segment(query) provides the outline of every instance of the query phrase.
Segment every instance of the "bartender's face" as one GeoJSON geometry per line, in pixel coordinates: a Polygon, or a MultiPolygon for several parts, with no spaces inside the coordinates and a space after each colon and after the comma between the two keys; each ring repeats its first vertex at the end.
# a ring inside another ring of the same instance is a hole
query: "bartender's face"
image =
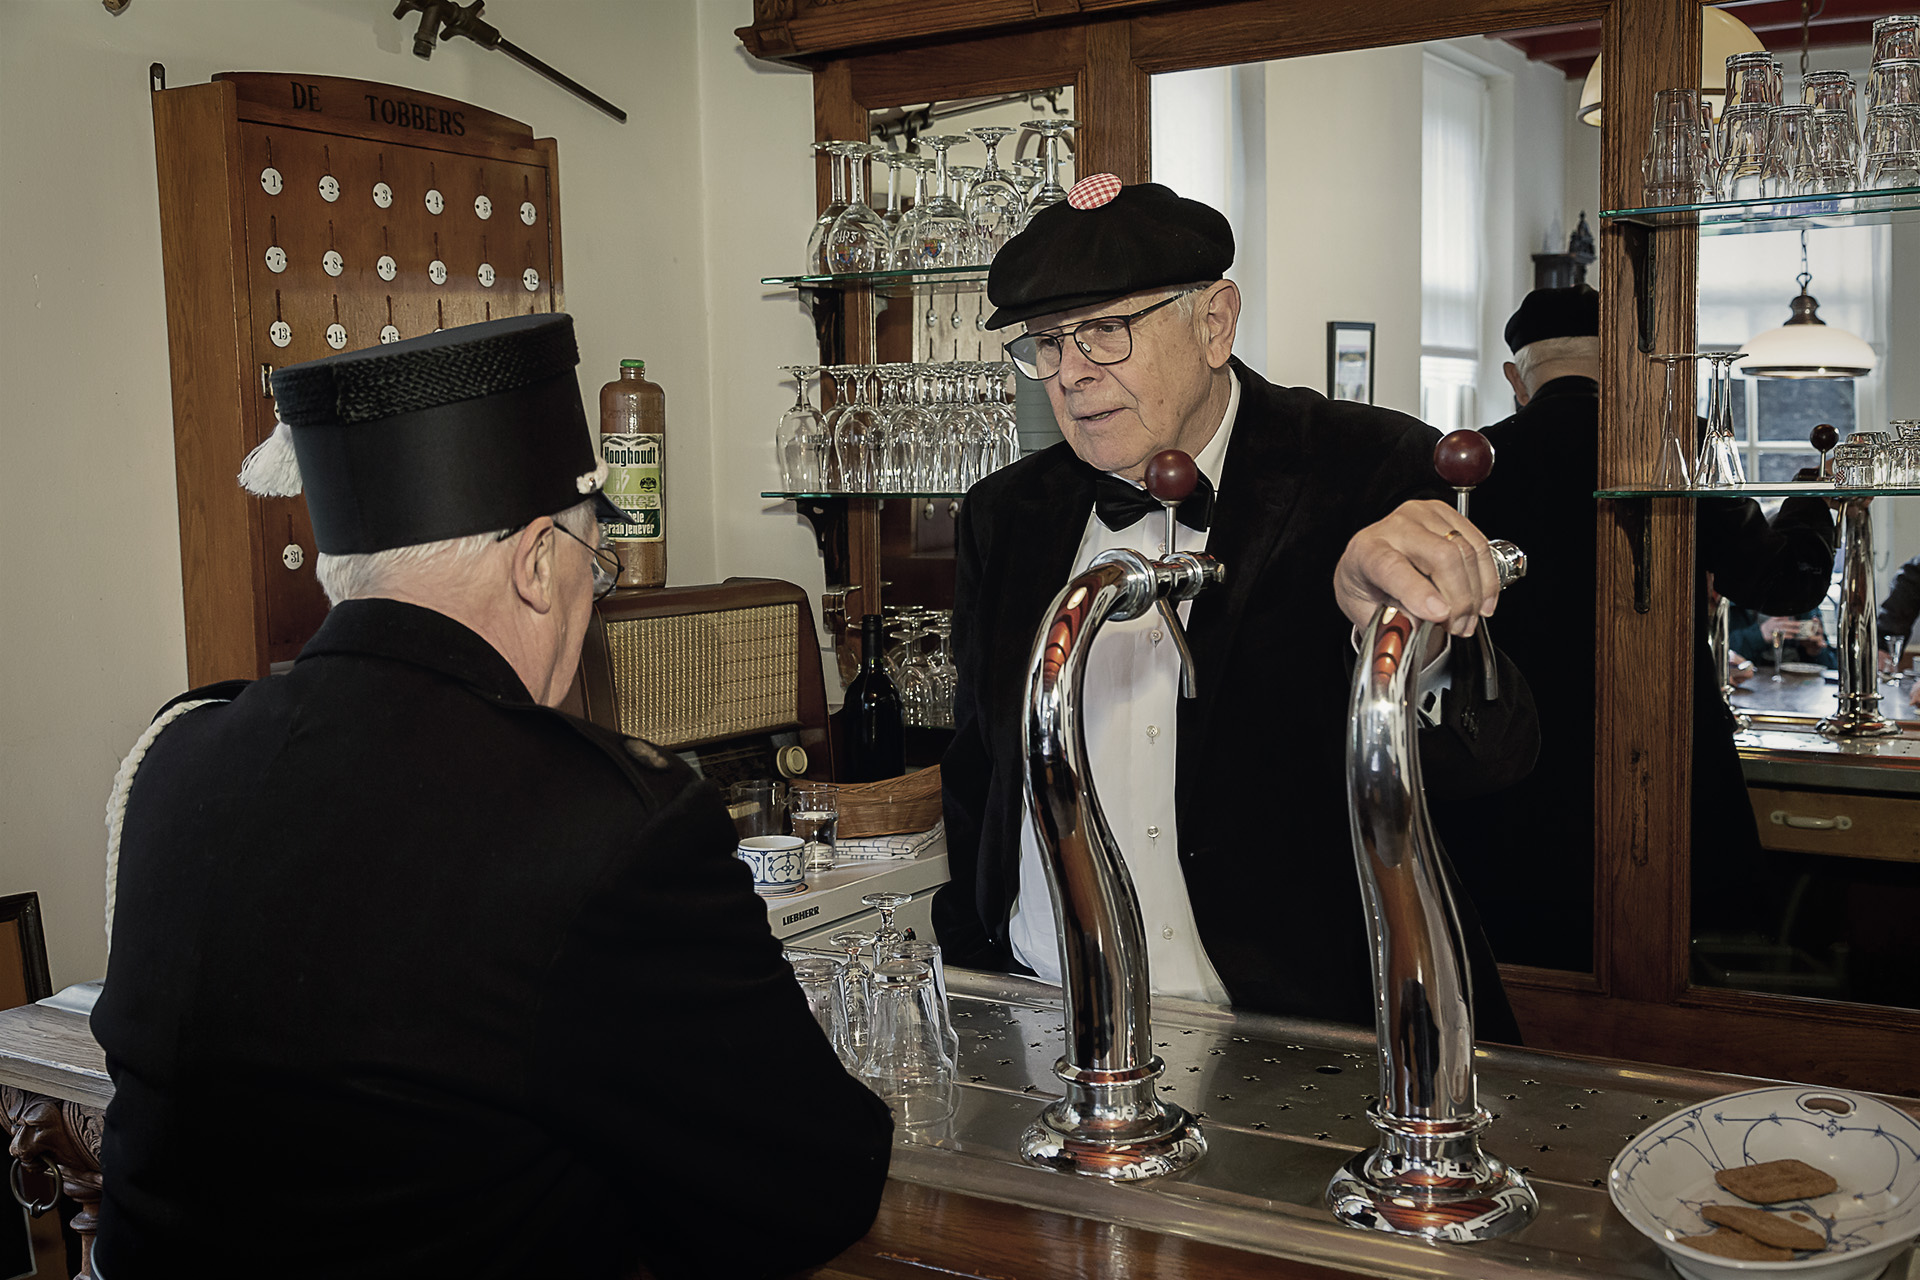
{"type": "MultiPolygon", "coordinates": [[[[1140,480],[1152,455],[1172,447],[1196,455],[1212,436],[1225,410],[1228,388],[1219,376],[1230,358],[1239,301],[1236,285],[1223,279],[1191,295],[1192,315],[1178,302],[1131,322],[1132,353],[1118,364],[1095,364],[1071,341],[1063,341],[1061,369],[1044,383],[1059,427],[1076,454],[1097,469],[1140,480]]],[[[1182,291],[1163,288],[1131,294],[1103,303],[1037,318],[1026,324],[1028,333],[1072,327],[1090,319],[1135,313],[1182,291]]]]}

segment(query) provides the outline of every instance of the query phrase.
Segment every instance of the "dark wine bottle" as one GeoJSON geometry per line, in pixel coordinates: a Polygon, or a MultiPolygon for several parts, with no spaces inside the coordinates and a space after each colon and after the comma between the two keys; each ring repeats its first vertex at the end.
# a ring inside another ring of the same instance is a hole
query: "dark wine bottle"
{"type": "Polygon", "coordinates": [[[866,614],[862,622],[862,651],[860,671],[848,688],[844,709],[847,725],[848,760],[843,781],[862,782],[898,777],[905,773],[903,711],[898,691],[887,673],[883,661],[884,634],[881,615],[866,614]]]}

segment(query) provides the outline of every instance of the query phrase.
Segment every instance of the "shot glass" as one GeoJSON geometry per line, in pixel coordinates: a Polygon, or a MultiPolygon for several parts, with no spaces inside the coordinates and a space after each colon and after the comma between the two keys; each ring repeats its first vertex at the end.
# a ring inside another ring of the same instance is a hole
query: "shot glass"
{"type": "Polygon", "coordinates": [[[830,786],[795,786],[788,797],[788,814],[793,834],[805,841],[804,869],[809,873],[831,870],[835,863],[835,848],[838,817],[837,790],[830,786]]]}

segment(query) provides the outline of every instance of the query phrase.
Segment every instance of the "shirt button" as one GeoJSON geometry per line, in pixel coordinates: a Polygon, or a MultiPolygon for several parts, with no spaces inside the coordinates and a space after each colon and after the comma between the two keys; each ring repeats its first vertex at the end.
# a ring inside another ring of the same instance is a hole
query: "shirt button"
{"type": "Polygon", "coordinates": [[[1155,629],[1149,632],[1150,641],[1156,645],[1162,641],[1163,637],[1163,633],[1159,629],[1155,629]]]}
{"type": "Polygon", "coordinates": [[[1151,825],[1146,828],[1146,835],[1151,839],[1156,839],[1160,833],[1159,828],[1155,825],[1151,825]]]}
{"type": "Polygon", "coordinates": [[[1156,725],[1149,725],[1146,729],[1146,735],[1151,739],[1157,738],[1159,731],[1156,725]]]}
{"type": "Polygon", "coordinates": [[[1158,544],[1158,551],[1163,554],[1167,551],[1167,545],[1164,541],[1158,544]]]}
{"type": "Polygon", "coordinates": [[[1169,926],[1164,926],[1161,931],[1161,935],[1163,939],[1170,940],[1174,937],[1174,932],[1173,928],[1169,926]]]}

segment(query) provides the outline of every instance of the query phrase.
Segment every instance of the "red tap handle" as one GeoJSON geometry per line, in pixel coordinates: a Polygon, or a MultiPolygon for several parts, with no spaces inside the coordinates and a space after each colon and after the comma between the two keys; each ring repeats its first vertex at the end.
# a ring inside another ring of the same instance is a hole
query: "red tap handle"
{"type": "Polygon", "coordinates": [[[1191,456],[1181,450],[1169,449],[1156,454],[1148,463],[1145,475],[1145,486],[1152,497],[1164,504],[1173,505],[1184,501],[1194,490],[1198,482],[1199,472],[1191,456]]]}
{"type": "Polygon", "coordinates": [[[1483,483],[1490,474],[1494,463],[1494,447],[1478,430],[1462,429],[1447,434],[1436,445],[1434,453],[1435,470],[1443,481],[1457,490],[1467,490],[1483,483]]]}

